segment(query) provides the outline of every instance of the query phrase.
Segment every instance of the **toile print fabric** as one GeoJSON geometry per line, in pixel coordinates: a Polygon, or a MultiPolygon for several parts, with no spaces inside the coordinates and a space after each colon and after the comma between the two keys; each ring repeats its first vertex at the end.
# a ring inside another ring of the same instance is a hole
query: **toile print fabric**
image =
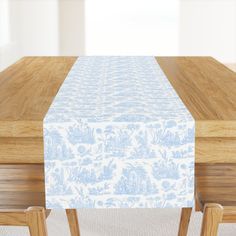
{"type": "Polygon", "coordinates": [[[44,120],[44,136],[46,199],[46,208],[152,208],[175,207],[191,207],[194,203],[194,166],[195,122],[191,115],[171,85],[154,57],[80,57],[75,63],[56,96],[44,120]]]}

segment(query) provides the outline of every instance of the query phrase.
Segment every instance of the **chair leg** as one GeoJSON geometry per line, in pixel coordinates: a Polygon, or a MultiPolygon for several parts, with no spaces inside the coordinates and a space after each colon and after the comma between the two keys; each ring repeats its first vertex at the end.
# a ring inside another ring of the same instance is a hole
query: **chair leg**
{"type": "Polygon", "coordinates": [[[217,236],[218,228],[219,224],[222,222],[223,216],[223,208],[221,205],[212,203],[209,203],[204,206],[204,207],[201,232],[201,236],[217,236]]]}
{"type": "Polygon", "coordinates": [[[179,226],[178,236],[187,236],[188,229],[189,223],[191,216],[192,208],[182,208],[180,221],[179,226]]]}
{"type": "Polygon", "coordinates": [[[46,218],[46,214],[44,208],[42,207],[30,207],[25,211],[26,213],[26,218],[27,224],[29,228],[30,234],[32,236],[47,236],[46,218]]]}
{"type": "Polygon", "coordinates": [[[79,227],[78,218],[76,209],[66,209],[66,212],[69,225],[71,236],[80,236],[80,232],[79,227]]]}

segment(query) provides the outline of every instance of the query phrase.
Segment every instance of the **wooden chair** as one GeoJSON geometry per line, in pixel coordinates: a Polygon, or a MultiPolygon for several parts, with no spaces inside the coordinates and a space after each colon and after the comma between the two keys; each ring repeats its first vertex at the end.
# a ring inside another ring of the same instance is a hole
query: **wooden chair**
{"type": "MultiPolygon", "coordinates": [[[[50,210],[46,210],[42,207],[31,207],[26,210],[1,210],[0,213],[0,225],[13,226],[27,226],[29,227],[29,231],[31,236],[47,236],[46,217],[50,214],[50,210]]],[[[75,209],[67,209],[66,212],[71,234],[71,236],[80,236],[77,214],[77,213],[75,209]]]]}
{"type": "Polygon", "coordinates": [[[79,226],[77,213],[76,209],[66,209],[66,212],[69,225],[71,234],[71,236],[80,236],[80,231],[79,226]]]}
{"type": "MultiPolygon", "coordinates": [[[[236,223],[236,207],[232,207],[228,206],[224,207],[222,205],[214,203],[207,203],[206,205],[205,203],[203,210],[203,214],[201,230],[201,236],[217,236],[218,228],[220,223],[236,223]]],[[[181,218],[179,228],[178,236],[187,236],[188,227],[191,215],[192,209],[193,208],[183,208],[181,214],[181,218]]]]}

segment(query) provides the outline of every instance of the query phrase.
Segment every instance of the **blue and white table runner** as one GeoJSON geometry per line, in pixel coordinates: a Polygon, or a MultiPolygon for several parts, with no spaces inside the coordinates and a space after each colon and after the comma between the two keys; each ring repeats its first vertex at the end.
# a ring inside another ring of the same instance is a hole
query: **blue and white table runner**
{"type": "Polygon", "coordinates": [[[171,85],[154,57],[117,57],[80,57],[75,63],[56,96],[44,120],[44,140],[46,203],[46,208],[148,208],[171,207],[191,207],[194,203],[194,169],[195,123],[190,113],[184,105],[171,85]]]}

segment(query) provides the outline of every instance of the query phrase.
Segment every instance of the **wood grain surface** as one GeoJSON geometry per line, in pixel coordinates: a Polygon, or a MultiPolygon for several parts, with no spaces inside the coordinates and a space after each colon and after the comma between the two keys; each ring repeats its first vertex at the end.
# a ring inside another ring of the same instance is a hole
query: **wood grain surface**
{"type": "Polygon", "coordinates": [[[79,222],[78,219],[77,210],[75,209],[66,209],[66,213],[69,225],[71,236],[80,236],[79,222]]]}
{"type": "Polygon", "coordinates": [[[0,73],[0,137],[42,137],[43,133],[42,124],[43,126],[43,120],[52,102],[60,87],[70,70],[76,59],[76,57],[28,57],[22,59],[12,66],[0,73]]]}
{"type": "Polygon", "coordinates": [[[214,59],[209,57],[159,57],[157,60],[163,70],[174,88],[193,116],[196,121],[206,121],[204,120],[213,121],[217,120],[236,121],[236,95],[235,91],[236,87],[236,73],[214,59]]]}
{"type": "Polygon", "coordinates": [[[37,138],[26,137],[28,138],[13,138],[5,137],[7,138],[0,137],[0,163],[7,163],[5,164],[14,163],[43,163],[44,161],[44,157],[43,138],[41,137],[37,138]]]}
{"type": "MultiPolygon", "coordinates": [[[[236,74],[232,71],[212,58],[208,57],[158,57],[157,60],[173,86],[193,116],[196,121],[196,136],[203,137],[208,137],[210,129],[211,136],[214,136],[214,127],[217,126],[215,137],[224,136],[236,136],[236,95],[235,91],[236,85],[236,74]],[[225,125],[227,129],[224,134],[225,125]]],[[[49,107],[57,92],[76,59],[76,57],[28,57],[22,59],[18,62],[4,71],[0,73],[0,136],[7,137],[29,137],[42,136],[42,122],[49,107]]]]}
{"type": "MultiPolygon", "coordinates": [[[[75,57],[28,57],[21,60],[4,71],[0,73],[0,146],[1,150],[0,157],[0,163],[43,163],[43,119],[60,87],[77,58],[75,57]]],[[[236,135],[236,74],[232,71],[212,58],[208,57],[158,57],[157,60],[171,83],[193,116],[196,122],[196,163],[236,163],[236,158],[234,154],[234,147],[236,135]]]]}
{"type": "Polygon", "coordinates": [[[206,163],[208,164],[195,164],[195,171],[196,191],[202,203],[217,203],[223,206],[236,206],[236,164],[212,164],[206,163]]]}
{"type": "Polygon", "coordinates": [[[47,231],[46,218],[46,213],[44,208],[40,207],[31,207],[26,210],[26,212],[27,226],[29,227],[30,235],[31,236],[46,236],[48,235],[47,231]]]}
{"type": "MultiPolygon", "coordinates": [[[[45,194],[44,171],[43,164],[0,164],[0,209],[24,209],[35,205],[45,207],[45,194]]],[[[214,203],[216,202],[224,206],[236,206],[236,164],[196,164],[195,168],[196,182],[196,190],[202,203],[214,203]]]]}
{"type": "Polygon", "coordinates": [[[187,236],[188,232],[188,228],[191,216],[192,210],[192,208],[182,208],[181,213],[180,221],[179,225],[178,236],[187,236]]]}
{"type": "Polygon", "coordinates": [[[24,210],[20,209],[16,210],[7,209],[9,210],[0,210],[0,225],[9,226],[28,226],[31,234],[31,236],[45,236],[47,235],[46,226],[46,221],[45,223],[46,218],[50,212],[49,210],[45,211],[46,210],[42,207],[30,207],[24,210]]]}
{"type": "MultiPolygon", "coordinates": [[[[77,57],[27,57],[0,73],[0,208],[26,208],[33,205],[45,206],[43,155],[43,119],[52,101],[75,61],[77,57]]],[[[236,206],[236,147],[236,74],[212,58],[206,57],[158,57],[157,60],[173,86],[193,116],[196,122],[196,186],[202,202],[216,202],[228,206],[236,206]]]]}
{"type": "Polygon", "coordinates": [[[219,225],[222,221],[223,215],[223,208],[221,205],[217,204],[206,204],[204,208],[204,212],[202,220],[201,236],[217,236],[218,234],[218,229],[219,225]]]}
{"type": "Polygon", "coordinates": [[[4,165],[0,165],[0,209],[26,209],[31,206],[40,206],[45,207],[45,194],[44,171],[44,167],[41,163],[40,165],[36,164],[16,164],[8,165],[2,164],[4,165]]]}

